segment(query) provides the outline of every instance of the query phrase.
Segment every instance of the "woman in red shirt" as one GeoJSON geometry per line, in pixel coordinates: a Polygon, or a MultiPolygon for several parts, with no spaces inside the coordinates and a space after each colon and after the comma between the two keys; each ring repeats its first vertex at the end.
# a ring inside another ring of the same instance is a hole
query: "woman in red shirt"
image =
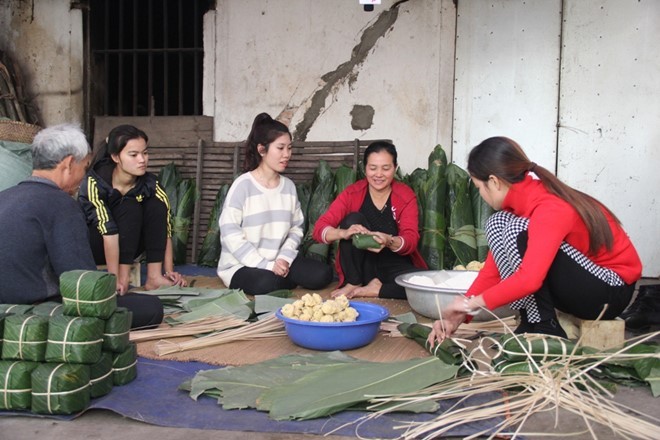
{"type": "Polygon", "coordinates": [[[316,241],[324,243],[339,241],[338,251],[335,262],[340,288],[332,292],[332,296],[397,298],[405,300],[405,289],[394,282],[395,276],[428,267],[417,249],[419,238],[418,206],[414,191],[406,185],[394,180],[397,166],[397,154],[395,146],[388,142],[378,141],[370,144],[364,152],[365,178],[347,187],[332,203],[328,209],[315,223],[313,236],[316,241]],[[380,247],[367,250],[359,249],[352,245],[353,234],[370,234],[378,243],[380,247]]]}
{"type": "Polygon", "coordinates": [[[519,311],[521,318],[515,333],[533,332],[567,337],[557,320],[555,309],[586,319],[596,319],[605,308],[602,319],[615,319],[625,308],[631,299],[636,281],[640,278],[642,266],[636,250],[614,214],[594,198],[563,183],[548,170],[531,162],[517,143],[505,137],[494,137],[485,140],[470,152],[467,169],[482,198],[497,211],[487,220],[486,233],[490,249],[485,265],[464,297],[459,297],[442,311],[442,318],[434,323],[428,342],[441,341],[452,334],[468,315],[483,307],[493,309],[506,304],[519,311]]]}

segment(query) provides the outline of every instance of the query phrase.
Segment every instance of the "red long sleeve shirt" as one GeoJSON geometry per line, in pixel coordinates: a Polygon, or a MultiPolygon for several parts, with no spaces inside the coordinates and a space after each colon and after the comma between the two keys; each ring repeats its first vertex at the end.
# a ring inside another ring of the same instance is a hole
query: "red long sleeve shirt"
{"type": "Polygon", "coordinates": [[[597,265],[614,270],[628,285],[636,282],[641,276],[642,266],[639,256],[628,236],[618,223],[605,211],[613,234],[613,245],[610,251],[603,246],[596,254],[589,254],[589,234],[587,228],[575,209],[564,200],[548,192],[541,181],[527,175],[524,181],[511,185],[501,208],[517,216],[529,219],[527,250],[517,271],[507,279],[501,280],[491,252],[489,252],[485,265],[468,291],[467,295],[482,295],[487,307],[493,309],[524,297],[538,290],[542,284],[562,242],[566,242],[585,255],[597,265]]]}
{"type": "MultiPolygon", "coordinates": [[[[392,185],[391,201],[392,205],[391,209],[398,228],[398,234],[403,240],[403,247],[396,252],[401,255],[410,255],[415,267],[426,269],[427,266],[417,248],[419,237],[419,225],[417,201],[414,191],[406,185],[393,180],[392,185]]],[[[347,187],[332,203],[327,210],[317,221],[314,227],[313,236],[316,241],[323,243],[323,231],[328,227],[336,228],[348,213],[359,211],[368,190],[368,184],[365,178],[347,187]]],[[[339,278],[339,286],[344,283],[344,275],[341,269],[339,255],[336,256],[335,265],[339,278]]]]}

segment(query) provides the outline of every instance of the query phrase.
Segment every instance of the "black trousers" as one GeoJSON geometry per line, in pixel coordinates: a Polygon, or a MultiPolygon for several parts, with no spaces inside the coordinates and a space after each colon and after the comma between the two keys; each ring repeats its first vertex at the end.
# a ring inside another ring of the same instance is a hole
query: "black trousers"
{"type": "MultiPolygon", "coordinates": [[[[511,303],[512,309],[523,309],[529,322],[534,323],[546,321],[556,318],[555,308],[582,319],[592,320],[598,317],[606,304],[607,308],[602,319],[613,319],[619,315],[629,303],[634,290],[634,284],[625,284],[613,271],[596,265],[587,257],[566,243],[562,243],[548,271],[540,289],[532,294],[511,303]]],[[[505,211],[499,211],[489,217],[486,227],[486,232],[490,248],[502,279],[510,277],[517,270],[527,249],[528,237],[528,219],[522,218],[505,211]]]]}
{"type": "Polygon", "coordinates": [[[327,264],[308,258],[299,255],[292,263],[289,269],[289,273],[287,277],[281,277],[270,270],[250,267],[244,267],[238,270],[232,277],[229,288],[232,289],[242,289],[246,294],[253,295],[267,294],[273,291],[284,289],[293,289],[299,286],[311,290],[319,290],[324,288],[333,280],[333,275],[332,268],[327,264]]]}
{"type": "MultiPolygon", "coordinates": [[[[119,264],[132,264],[136,258],[145,252],[147,263],[156,262],[163,262],[164,258],[167,238],[167,206],[155,197],[144,199],[141,203],[131,197],[122,199],[122,201],[111,208],[111,214],[118,228],[119,240],[119,264]]],[[[90,225],[89,230],[90,244],[97,265],[106,264],[103,242],[103,238],[96,227],[90,225]]]]}
{"type": "MultiPolygon", "coordinates": [[[[117,295],[117,307],[124,307],[132,313],[132,318],[131,329],[143,329],[156,327],[162,323],[164,312],[162,303],[158,297],[153,295],[145,295],[133,293],[129,293],[122,296],[117,295]]],[[[62,302],[61,296],[52,299],[53,301],[62,302]]]]}
{"type": "MultiPolygon", "coordinates": [[[[414,266],[410,257],[397,254],[388,249],[384,249],[377,253],[357,248],[352,245],[352,240],[339,240],[339,258],[342,271],[344,275],[344,282],[354,285],[366,285],[376,277],[382,284],[379,293],[379,297],[383,298],[406,299],[405,288],[395,283],[395,279],[398,275],[423,270],[414,266]]],[[[372,230],[365,216],[357,211],[347,215],[340,224],[341,228],[346,229],[355,224],[360,224],[372,230]]]]}
{"type": "Polygon", "coordinates": [[[122,296],[117,296],[117,306],[125,308],[132,312],[132,329],[141,329],[157,327],[163,320],[164,313],[162,304],[159,298],[153,295],[146,295],[134,293],[130,293],[122,296]]]}
{"type": "MultiPolygon", "coordinates": [[[[630,302],[635,286],[634,284],[628,284],[613,286],[607,284],[588,271],[566,253],[559,251],[556,256],[540,289],[534,295],[540,315],[541,322],[555,317],[555,308],[561,311],[575,316],[581,319],[592,320],[596,319],[607,303],[607,308],[601,319],[608,320],[614,319],[620,315],[630,302]]],[[[518,248],[523,256],[527,248],[527,230],[518,235],[518,248]]]]}

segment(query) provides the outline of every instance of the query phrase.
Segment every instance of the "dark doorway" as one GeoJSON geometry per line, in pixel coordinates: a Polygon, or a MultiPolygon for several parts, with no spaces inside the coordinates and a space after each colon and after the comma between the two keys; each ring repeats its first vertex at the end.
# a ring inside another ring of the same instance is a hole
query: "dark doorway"
{"type": "Polygon", "coordinates": [[[213,0],[87,0],[85,27],[87,63],[86,73],[87,112],[91,121],[94,116],[174,116],[202,114],[203,36],[203,15],[215,5],[213,0]]]}

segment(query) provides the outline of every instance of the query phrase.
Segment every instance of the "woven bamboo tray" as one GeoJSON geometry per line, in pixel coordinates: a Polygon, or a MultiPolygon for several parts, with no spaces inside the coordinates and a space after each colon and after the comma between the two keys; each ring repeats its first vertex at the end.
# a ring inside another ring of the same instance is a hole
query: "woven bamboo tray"
{"type": "Polygon", "coordinates": [[[18,121],[6,119],[0,119],[0,140],[30,144],[31,144],[37,132],[41,130],[40,126],[18,121]]]}

